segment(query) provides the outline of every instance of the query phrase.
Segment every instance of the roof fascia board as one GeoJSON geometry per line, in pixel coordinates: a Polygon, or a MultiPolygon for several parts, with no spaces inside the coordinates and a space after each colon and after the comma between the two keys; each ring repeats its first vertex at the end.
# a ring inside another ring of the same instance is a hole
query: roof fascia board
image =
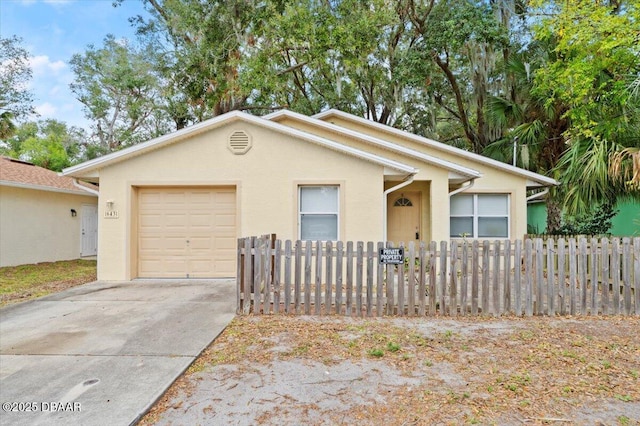
{"type": "Polygon", "coordinates": [[[193,135],[217,128],[229,122],[240,120],[254,124],[258,126],[299,138],[322,146],[384,166],[398,170],[404,173],[416,174],[418,170],[408,165],[363,151],[314,135],[268,120],[239,111],[233,111],[225,114],[167,135],[162,136],[131,147],[63,170],[61,175],[73,175],[78,173],[87,172],[100,167],[104,167],[135,155],[139,155],[150,150],[181,140],[193,135]]]}
{"type": "Polygon", "coordinates": [[[436,157],[387,141],[330,123],[287,110],[282,110],[262,117],[266,119],[274,121],[280,118],[290,118],[301,121],[305,123],[331,131],[343,134],[347,136],[352,137],[373,145],[432,164],[460,174],[469,178],[473,177],[478,178],[482,176],[480,172],[457,164],[449,161],[440,159],[436,157]]]}
{"type": "Polygon", "coordinates": [[[542,183],[548,186],[561,184],[558,181],[540,174],[516,167],[467,151],[439,142],[398,129],[335,109],[331,109],[314,115],[313,114],[312,118],[323,120],[328,117],[335,116],[389,133],[447,152],[515,174],[537,181],[538,185],[542,183]]]}
{"type": "Polygon", "coordinates": [[[78,191],[52,187],[43,185],[39,185],[29,184],[12,181],[2,180],[0,182],[0,186],[4,186],[13,187],[24,189],[38,190],[50,192],[61,193],[75,195],[94,197],[98,197],[98,195],[85,191],[78,190],[78,191]]]}

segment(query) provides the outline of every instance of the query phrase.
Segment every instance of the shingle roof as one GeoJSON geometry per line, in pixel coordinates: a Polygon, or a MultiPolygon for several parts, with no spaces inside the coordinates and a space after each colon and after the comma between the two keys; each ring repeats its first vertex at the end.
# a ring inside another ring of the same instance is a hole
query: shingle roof
{"type": "MultiPolygon", "coordinates": [[[[40,167],[24,161],[13,159],[8,157],[0,156],[0,184],[8,185],[23,186],[35,189],[70,192],[86,195],[91,195],[90,192],[82,190],[75,185],[72,178],[58,175],[56,172],[40,167]]],[[[97,186],[81,183],[91,191],[97,191],[97,186]]]]}

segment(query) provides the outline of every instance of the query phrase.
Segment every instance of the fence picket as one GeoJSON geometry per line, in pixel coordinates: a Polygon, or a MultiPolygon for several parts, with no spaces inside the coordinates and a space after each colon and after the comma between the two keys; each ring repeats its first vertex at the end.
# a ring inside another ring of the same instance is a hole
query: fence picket
{"type": "Polygon", "coordinates": [[[263,309],[265,314],[270,313],[271,311],[271,303],[272,275],[271,269],[272,265],[272,244],[271,240],[265,238],[264,243],[265,251],[264,249],[263,272],[263,301],[263,309]]]}
{"type": "Polygon", "coordinates": [[[591,283],[590,306],[590,315],[598,315],[598,302],[597,298],[598,288],[598,265],[597,240],[596,238],[591,238],[590,266],[591,264],[591,283]]]}
{"type": "MultiPolygon", "coordinates": [[[[404,316],[405,306],[405,291],[404,268],[404,264],[398,264],[397,267],[397,285],[398,293],[397,314],[400,316],[404,316]]],[[[404,249],[404,243],[400,242],[399,246],[404,249]]]]}
{"type": "Polygon", "coordinates": [[[419,253],[419,288],[418,293],[419,315],[422,316],[426,315],[426,253],[426,245],[424,242],[420,242],[419,253]]]}
{"type": "Polygon", "coordinates": [[[587,243],[586,238],[580,238],[579,245],[578,266],[580,285],[580,311],[581,315],[587,315],[587,306],[588,284],[587,279],[588,275],[587,266],[587,243]]]}
{"type": "Polygon", "coordinates": [[[305,315],[309,315],[311,311],[311,284],[312,256],[312,241],[305,241],[305,253],[304,276],[304,311],[305,315]]]}
{"type": "Polygon", "coordinates": [[[467,315],[467,309],[468,287],[468,251],[469,245],[467,240],[464,240],[462,246],[461,278],[460,288],[461,286],[460,295],[460,313],[463,317],[467,315]]]}
{"type": "Polygon", "coordinates": [[[315,315],[320,315],[321,311],[321,301],[322,293],[321,289],[322,283],[322,261],[323,257],[322,254],[323,250],[321,241],[316,241],[315,271],[315,286],[314,311],[315,315]]]}
{"type": "Polygon", "coordinates": [[[447,245],[446,241],[441,241],[440,246],[440,260],[439,283],[439,311],[441,315],[446,315],[446,281],[447,259],[447,245]]]}
{"type": "Polygon", "coordinates": [[[625,315],[631,315],[631,281],[630,277],[631,261],[631,255],[630,238],[623,238],[623,272],[622,276],[623,280],[624,304],[624,311],[625,315]]]}
{"type": "Polygon", "coordinates": [[[450,292],[449,301],[449,314],[453,316],[457,314],[457,297],[458,275],[458,245],[456,240],[451,241],[450,256],[450,265],[451,263],[450,272],[450,277],[449,294],[450,292]]]}
{"type": "Polygon", "coordinates": [[[356,308],[356,317],[362,317],[363,284],[363,242],[358,240],[356,247],[356,308]]]}
{"type": "Polygon", "coordinates": [[[300,315],[301,303],[301,286],[302,264],[302,244],[301,240],[296,240],[295,245],[295,266],[294,281],[295,279],[294,288],[294,295],[295,313],[300,315]]]}
{"type": "Polygon", "coordinates": [[[525,308],[525,316],[532,316],[534,312],[533,305],[533,282],[532,278],[533,272],[533,257],[532,252],[533,248],[533,244],[532,240],[528,239],[525,242],[525,293],[526,297],[525,308]]]}
{"type": "Polygon", "coordinates": [[[614,238],[612,242],[612,248],[611,265],[610,272],[613,279],[612,281],[613,299],[613,314],[618,315],[620,314],[620,245],[619,247],[620,242],[618,238],[614,238]]]}
{"type": "Polygon", "coordinates": [[[291,264],[292,254],[291,252],[292,244],[291,240],[285,240],[285,250],[284,281],[284,311],[286,314],[290,314],[291,302],[291,286],[292,282],[291,277],[291,264]]]}
{"type": "Polygon", "coordinates": [[[253,259],[252,250],[252,238],[245,238],[244,243],[245,258],[244,259],[244,274],[243,283],[244,287],[243,308],[243,312],[245,315],[250,313],[251,305],[251,296],[253,284],[253,278],[252,263],[253,259]]]}
{"type": "Polygon", "coordinates": [[[640,237],[636,237],[633,241],[634,249],[634,285],[635,307],[635,314],[640,316],[640,237]]]}
{"type": "MultiPolygon", "coordinates": [[[[386,265],[386,315],[393,315],[394,311],[394,267],[390,263],[386,265]]],[[[389,242],[387,244],[387,248],[393,248],[393,243],[389,242]]]]}
{"type": "Polygon", "coordinates": [[[601,266],[602,264],[601,272],[602,302],[602,314],[607,316],[610,312],[609,297],[609,292],[610,266],[609,245],[609,241],[606,237],[601,239],[601,266]]]}
{"type": "Polygon", "coordinates": [[[478,314],[479,278],[479,244],[477,240],[474,240],[472,244],[472,286],[471,315],[475,316],[478,314]]]}
{"type": "Polygon", "coordinates": [[[542,315],[545,313],[544,304],[544,292],[545,284],[543,279],[544,267],[543,241],[540,237],[535,240],[535,253],[536,260],[535,265],[536,265],[534,277],[535,277],[535,289],[536,299],[534,305],[534,313],[537,315],[542,315]]]}
{"type": "Polygon", "coordinates": [[[515,315],[520,316],[522,315],[522,282],[521,278],[522,270],[522,240],[516,240],[515,244],[514,257],[514,288],[515,310],[515,315]]]}
{"type": "Polygon", "coordinates": [[[547,248],[546,246],[547,254],[547,300],[548,316],[555,316],[555,292],[554,288],[555,276],[555,265],[554,258],[555,246],[554,248],[555,243],[553,239],[549,238],[547,241],[547,248]]]}
{"type": "Polygon", "coordinates": [[[500,299],[501,299],[499,278],[500,274],[500,253],[501,245],[499,240],[495,240],[493,247],[494,248],[493,255],[492,285],[492,297],[493,301],[492,305],[492,312],[494,316],[499,316],[501,312],[500,311],[500,299]]]}
{"type": "Polygon", "coordinates": [[[429,264],[429,315],[436,316],[436,303],[437,299],[436,288],[436,276],[437,244],[434,240],[430,243],[429,264]]]}
{"type": "Polygon", "coordinates": [[[508,314],[511,310],[511,248],[511,243],[510,239],[505,241],[504,258],[504,273],[503,296],[503,312],[508,314]]]}
{"type": "Polygon", "coordinates": [[[335,313],[339,316],[342,312],[342,308],[343,300],[342,296],[343,280],[343,271],[344,249],[343,242],[338,240],[336,250],[336,280],[335,309],[335,313]]]}
{"type": "Polygon", "coordinates": [[[373,242],[367,242],[367,250],[366,281],[366,313],[368,317],[372,317],[373,301],[373,259],[374,249],[373,242]]]}
{"type": "MultiPolygon", "coordinates": [[[[383,315],[383,305],[384,297],[383,299],[384,277],[384,264],[378,260],[377,265],[377,283],[376,300],[377,316],[379,317],[383,315]]],[[[385,247],[383,242],[378,242],[377,245],[378,252],[385,247]]]]}
{"type": "Polygon", "coordinates": [[[482,305],[481,304],[483,316],[489,314],[489,289],[490,275],[489,277],[490,269],[490,244],[488,240],[483,241],[482,266],[482,293],[481,297],[482,305]]]}
{"type": "Polygon", "coordinates": [[[325,275],[325,295],[324,310],[327,315],[331,313],[332,301],[333,277],[333,245],[332,241],[326,241],[326,249],[325,266],[326,270],[325,275]]]}
{"type": "Polygon", "coordinates": [[[416,282],[415,277],[415,243],[411,240],[408,245],[408,266],[407,270],[408,278],[408,316],[415,316],[415,286],[416,282]]]}
{"type": "Polygon", "coordinates": [[[346,270],[347,274],[346,291],[346,303],[345,316],[351,316],[352,314],[353,284],[353,261],[354,257],[353,242],[349,241],[347,244],[347,261],[346,270]]]}
{"type": "Polygon", "coordinates": [[[564,238],[559,238],[557,243],[558,259],[558,279],[559,295],[559,299],[558,303],[560,311],[560,315],[566,315],[567,300],[566,273],[565,253],[566,243],[564,238]]]}

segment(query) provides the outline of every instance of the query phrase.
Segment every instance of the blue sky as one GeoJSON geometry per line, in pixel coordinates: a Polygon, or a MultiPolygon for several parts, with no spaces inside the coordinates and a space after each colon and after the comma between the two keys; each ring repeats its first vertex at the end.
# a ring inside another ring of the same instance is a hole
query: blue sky
{"type": "Polygon", "coordinates": [[[41,118],[53,118],[76,126],[87,127],[88,123],[84,117],[81,103],[76,100],[68,85],[73,81],[73,74],[68,63],[73,54],[84,52],[89,44],[100,46],[106,34],[112,34],[117,38],[134,38],[135,31],[128,22],[129,17],[145,13],[140,0],[125,0],[121,6],[114,8],[111,0],[0,0],[0,36],[5,38],[17,35],[23,39],[22,46],[30,53],[33,76],[30,87],[35,99],[34,105],[41,118]]]}

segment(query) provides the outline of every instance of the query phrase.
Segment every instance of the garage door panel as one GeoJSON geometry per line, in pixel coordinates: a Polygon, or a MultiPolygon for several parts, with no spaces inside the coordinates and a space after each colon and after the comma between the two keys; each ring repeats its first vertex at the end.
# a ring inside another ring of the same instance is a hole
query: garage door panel
{"type": "Polygon", "coordinates": [[[201,188],[176,188],[140,188],[138,196],[139,225],[138,230],[138,260],[140,277],[229,277],[235,275],[236,237],[236,196],[234,188],[205,187],[201,188]]]}

